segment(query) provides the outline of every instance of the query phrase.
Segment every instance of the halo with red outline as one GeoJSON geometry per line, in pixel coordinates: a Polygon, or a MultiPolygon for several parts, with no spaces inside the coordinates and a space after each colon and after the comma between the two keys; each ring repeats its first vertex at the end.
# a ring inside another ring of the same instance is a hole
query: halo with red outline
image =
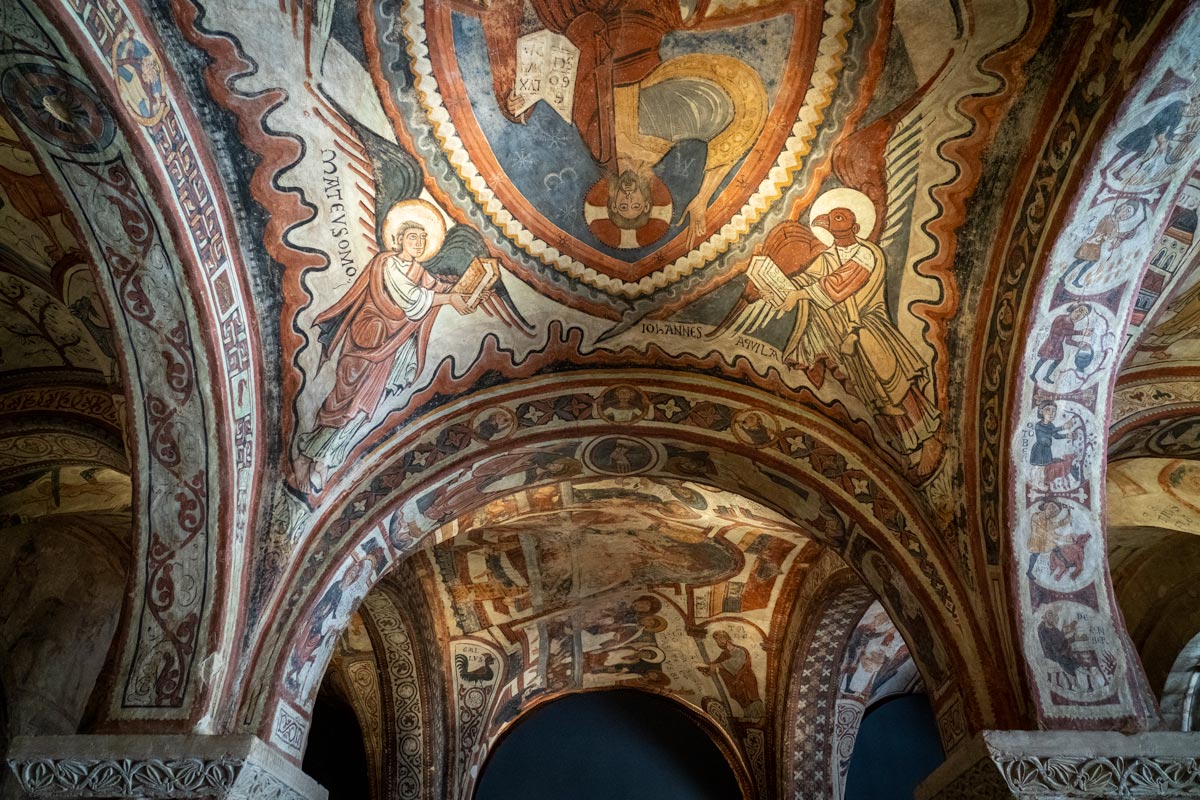
{"type": "Polygon", "coordinates": [[[631,249],[647,246],[661,238],[669,229],[673,211],[673,205],[669,189],[657,175],[651,175],[651,211],[648,219],[640,228],[621,228],[611,220],[608,207],[609,178],[605,177],[596,182],[589,190],[584,202],[584,216],[590,231],[604,244],[619,249],[631,249]]]}

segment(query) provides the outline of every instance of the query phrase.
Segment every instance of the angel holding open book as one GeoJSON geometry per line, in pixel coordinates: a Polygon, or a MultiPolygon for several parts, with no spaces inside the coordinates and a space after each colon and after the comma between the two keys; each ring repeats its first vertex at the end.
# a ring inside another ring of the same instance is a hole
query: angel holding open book
{"type": "Polygon", "coordinates": [[[440,310],[447,305],[463,316],[483,309],[488,315],[508,317],[507,309],[499,308],[492,289],[500,275],[496,260],[476,257],[458,277],[435,274],[424,266],[440,251],[446,239],[446,227],[440,212],[426,200],[415,198],[394,203],[381,226],[383,250],[373,257],[346,294],[315,318],[323,348],[322,361],[336,360],[332,384],[316,415],[314,429],[300,436],[299,452],[310,460],[309,481],[314,492],[322,489],[327,468],[343,462],[360,429],[375,413],[384,400],[410,386],[421,370],[431,329],[440,310]]]}

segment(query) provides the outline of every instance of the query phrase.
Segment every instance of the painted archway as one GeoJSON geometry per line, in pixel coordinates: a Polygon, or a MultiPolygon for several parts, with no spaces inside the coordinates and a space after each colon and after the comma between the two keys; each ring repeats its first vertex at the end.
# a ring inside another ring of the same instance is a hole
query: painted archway
{"type": "Polygon", "coordinates": [[[361,598],[396,559],[404,557],[439,527],[461,523],[469,513],[517,485],[532,486],[569,477],[632,475],[697,481],[744,496],[783,514],[813,538],[840,553],[884,599],[915,647],[950,739],[966,735],[966,718],[993,719],[997,709],[982,625],[960,624],[977,612],[975,603],[957,583],[945,554],[922,545],[928,539],[909,528],[923,517],[919,507],[903,487],[876,466],[874,455],[800,409],[786,414],[762,408],[754,391],[716,386],[701,391],[695,380],[645,372],[635,384],[645,407],[634,424],[616,425],[598,413],[618,376],[583,374],[503,388],[452,413],[437,412],[425,432],[406,437],[383,459],[390,464],[326,512],[324,526],[315,532],[280,604],[272,613],[280,623],[262,645],[248,678],[253,683],[243,717],[279,743],[282,731],[294,732],[296,753],[301,748],[311,681],[300,680],[296,669],[318,676],[345,619],[328,625],[330,604],[352,608],[356,600],[330,598],[361,598]],[[509,422],[494,442],[475,430],[497,413],[509,422]],[[739,426],[749,418],[771,432],[762,442],[749,441],[739,426]]]}
{"type": "Polygon", "coordinates": [[[136,573],[132,602],[126,606],[105,685],[98,688],[101,726],[191,730],[211,716],[239,622],[242,556],[257,513],[257,487],[251,477],[260,465],[258,363],[251,355],[258,332],[234,231],[197,123],[169,70],[163,70],[159,43],[141,15],[123,4],[84,3],[70,9],[18,2],[6,10],[2,54],[6,103],[45,173],[58,187],[93,261],[120,349],[131,468],[135,476],[136,573]],[[122,67],[125,58],[160,75],[142,108],[133,103],[122,67]],[[65,98],[71,109],[62,125],[46,109],[47,98],[65,98]]]}

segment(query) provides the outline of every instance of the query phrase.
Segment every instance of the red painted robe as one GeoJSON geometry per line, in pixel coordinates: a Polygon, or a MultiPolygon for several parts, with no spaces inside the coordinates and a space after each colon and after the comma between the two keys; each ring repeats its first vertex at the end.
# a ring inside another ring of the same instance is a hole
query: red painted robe
{"type": "Polygon", "coordinates": [[[1069,344],[1077,347],[1084,344],[1088,341],[1077,334],[1075,321],[1068,312],[1055,317],[1046,338],[1038,350],[1038,357],[1042,359],[1055,360],[1063,360],[1065,353],[1065,346],[1069,344]]]}
{"type": "MultiPolygon", "coordinates": [[[[661,63],[659,46],[666,33],[683,27],[678,3],[659,0],[530,0],[539,19],[546,28],[564,36],[580,50],[574,98],[573,120],[590,152],[599,164],[615,171],[617,167],[616,134],[613,87],[638,83],[661,63]]],[[[507,108],[507,99],[515,84],[517,39],[525,0],[493,0],[482,19],[495,91],[502,112],[514,121],[507,108]]]]}
{"type": "MultiPolygon", "coordinates": [[[[323,329],[333,328],[335,332],[326,345],[326,357],[337,357],[335,382],[316,416],[316,426],[338,428],[347,425],[362,411],[369,417],[375,412],[384,395],[397,351],[409,340],[416,336],[417,372],[423,362],[429,332],[436,317],[437,307],[430,309],[418,319],[410,318],[388,291],[385,281],[385,271],[388,261],[398,257],[397,252],[385,251],[375,256],[345,296],[314,320],[323,329]]],[[[405,276],[418,286],[435,291],[445,291],[448,287],[414,261],[406,267],[405,276]]]]}

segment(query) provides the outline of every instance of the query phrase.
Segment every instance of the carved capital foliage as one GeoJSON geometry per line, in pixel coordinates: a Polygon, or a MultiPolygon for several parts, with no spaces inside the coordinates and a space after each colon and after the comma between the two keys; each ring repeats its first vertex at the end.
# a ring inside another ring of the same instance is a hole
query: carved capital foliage
{"type": "Polygon", "coordinates": [[[1106,756],[1003,756],[996,759],[996,764],[1014,797],[1024,798],[1079,797],[1200,797],[1200,757],[1106,756]]]}
{"type": "Polygon", "coordinates": [[[106,798],[114,800],[141,798],[196,800],[325,800],[327,792],[290,765],[282,764],[258,742],[247,737],[158,737],[158,745],[144,737],[46,737],[16,739],[6,764],[22,790],[29,798],[106,798]],[[205,740],[195,756],[167,755],[181,742],[205,740]],[[79,755],[68,754],[72,744],[79,755]],[[118,752],[125,748],[129,758],[118,752]]]}
{"type": "Polygon", "coordinates": [[[197,797],[228,794],[245,763],[236,759],[223,759],[212,761],[200,759],[160,760],[88,760],[43,758],[27,761],[9,760],[9,764],[25,793],[37,798],[68,797],[197,797]]]}
{"type": "Polygon", "coordinates": [[[1071,798],[1169,798],[1200,797],[1200,734],[1148,733],[1129,736],[1113,733],[988,731],[960,750],[920,786],[916,796],[922,800],[991,800],[996,797],[1023,800],[1071,798]]]}

